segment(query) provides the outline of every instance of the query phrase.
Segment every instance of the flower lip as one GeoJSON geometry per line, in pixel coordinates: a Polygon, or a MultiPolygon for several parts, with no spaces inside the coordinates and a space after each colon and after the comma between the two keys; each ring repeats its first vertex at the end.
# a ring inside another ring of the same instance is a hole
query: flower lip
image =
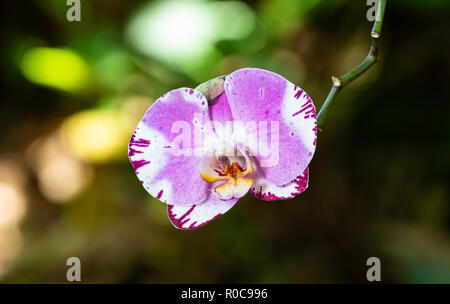
{"type": "Polygon", "coordinates": [[[201,176],[203,180],[209,183],[224,181],[224,182],[213,189],[213,193],[220,199],[240,198],[248,192],[253,184],[255,178],[247,177],[254,172],[253,166],[251,160],[245,152],[242,146],[238,145],[237,148],[238,155],[232,156],[226,156],[222,155],[218,156],[214,155],[210,156],[204,155],[199,167],[200,176],[201,176]]]}
{"type": "Polygon", "coordinates": [[[240,166],[238,162],[234,162],[230,165],[225,165],[224,171],[223,175],[224,174],[233,178],[234,179],[240,178],[240,177],[245,170],[240,166]]]}

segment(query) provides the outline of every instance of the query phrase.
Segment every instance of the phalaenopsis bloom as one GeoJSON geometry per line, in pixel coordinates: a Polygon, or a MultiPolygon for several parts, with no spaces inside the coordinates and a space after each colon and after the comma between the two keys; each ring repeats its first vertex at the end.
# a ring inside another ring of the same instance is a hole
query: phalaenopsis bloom
{"type": "Polygon", "coordinates": [[[200,227],[222,215],[235,205],[238,200],[249,192],[258,198],[268,201],[290,199],[303,192],[308,187],[308,166],[316,149],[317,127],[315,108],[308,94],[279,75],[262,69],[247,68],[238,70],[227,76],[216,78],[194,89],[182,88],[171,91],[159,98],[148,110],[138,125],[129,144],[129,157],[139,179],[146,190],[154,197],[167,204],[169,218],[175,227],[186,230],[200,227]]]}

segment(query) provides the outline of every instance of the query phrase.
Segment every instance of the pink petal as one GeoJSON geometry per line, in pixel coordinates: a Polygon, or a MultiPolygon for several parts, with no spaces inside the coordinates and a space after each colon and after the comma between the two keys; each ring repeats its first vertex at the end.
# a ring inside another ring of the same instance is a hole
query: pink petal
{"type": "Polygon", "coordinates": [[[227,96],[224,91],[220,96],[215,99],[214,103],[209,106],[210,119],[213,121],[219,122],[224,125],[227,121],[233,121],[233,118],[227,96]]]}
{"type": "Polygon", "coordinates": [[[280,186],[274,184],[269,182],[268,180],[261,176],[261,177],[256,178],[255,182],[250,190],[250,192],[256,197],[268,201],[281,200],[290,199],[300,194],[307,189],[309,177],[308,168],[306,168],[303,173],[297,177],[292,181],[284,185],[280,186]]]}
{"type": "Polygon", "coordinates": [[[171,222],[176,228],[184,230],[190,230],[199,228],[214,220],[232,208],[237,201],[237,199],[223,200],[218,199],[214,194],[210,194],[207,200],[198,205],[190,206],[178,206],[168,205],[168,215],[171,222]]]}
{"type": "MultiPolygon", "coordinates": [[[[271,183],[277,185],[285,185],[296,178],[299,172],[303,172],[307,167],[313,156],[315,150],[317,134],[317,126],[315,108],[309,96],[301,89],[288,81],[281,76],[268,71],[252,68],[236,70],[225,79],[225,90],[234,120],[255,121],[261,131],[260,122],[267,122],[267,129],[269,133],[267,141],[278,136],[279,145],[274,148],[271,157],[262,155],[259,150],[255,154],[264,171],[266,179],[271,183]],[[272,126],[276,126],[277,121],[279,133],[272,130],[272,126]]],[[[260,144],[265,142],[259,139],[260,144]]]]}
{"type": "MultiPolygon", "coordinates": [[[[168,204],[186,206],[202,203],[208,196],[209,184],[203,181],[198,171],[198,165],[201,157],[194,155],[189,156],[183,155],[174,155],[174,149],[173,140],[183,132],[177,129],[172,132],[172,126],[177,122],[182,122],[190,128],[192,137],[195,129],[203,122],[208,120],[208,107],[206,99],[202,94],[192,89],[181,88],[170,92],[162,96],[149,108],[133,134],[129,146],[129,157],[139,179],[147,191],[153,196],[168,204]]],[[[189,137],[192,148],[197,148],[194,138],[189,137]]]]}

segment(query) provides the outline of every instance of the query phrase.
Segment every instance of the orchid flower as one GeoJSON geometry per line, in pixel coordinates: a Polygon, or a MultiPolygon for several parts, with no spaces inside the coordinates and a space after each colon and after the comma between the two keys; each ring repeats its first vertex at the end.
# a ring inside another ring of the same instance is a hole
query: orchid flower
{"type": "Polygon", "coordinates": [[[258,198],[268,201],[291,199],[304,191],[308,185],[308,166],[314,154],[317,136],[316,108],[307,93],[281,76],[269,71],[253,68],[244,68],[236,71],[227,76],[216,78],[194,89],[182,88],[171,91],[161,97],[148,109],[132,136],[129,146],[129,158],[142,185],[152,196],[167,204],[169,219],[176,228],[186,230],[195,229],[208,223],[222,215],[234,206],[238,200],[249,192],[258,198]]]}

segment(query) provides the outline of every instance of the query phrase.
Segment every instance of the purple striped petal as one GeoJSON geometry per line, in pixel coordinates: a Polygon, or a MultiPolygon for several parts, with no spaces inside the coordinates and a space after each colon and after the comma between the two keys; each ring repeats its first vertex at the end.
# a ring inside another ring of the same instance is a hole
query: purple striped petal
{"type": "MultiPolygon", "coordinates": [[[[267,157],[257,152],[256,157],[261,165],[265,178],[274,185],[285,185],[293,180],[298,176],[298,172],[302,172],[306,169],[314,154],[317,137],[317,126],[315,108],[308,94],[279,75],[268,71],[252,68],[236,70],[225,79],[225,90],[234,120],[253,121],[257,123],[264,122],[273,126],[273,122],[278,122],[278,129],[268,128],[270,138],[278,138],[278,151],[273,150],[278,159],[268,165],[264,165],[267,161],[267,157]]],[[[259,139],[259,144],[265,143],[259,139]]]]}
{"type": "Polygon", "coordinates": [[[237,199],[223,200],[218,199],[215,195],[211,194],[208,199],[200,204],[192,206],[178,206],[168,205],[168,215],[171,222],[176,228],[184,230],[190,230],[199,228],[214,220],[232,208],[237,201],[237,199]]]}
{"type": "Polygon", "coordinates": [[[200,93],[192,89],[181,88],[170,92],[162,96],[150,107],[137,127],[129,144],[129,157],[137,175],[146,190],[154,197],[170,205],[190,206],[205,201],[208,196],[209,184],[203,181],[198,171],[198,165],[201,157],[194,155],[174,155],[175,146],[174,142],[183,130],[176,128],[172,129],[175,123],[183,121],[183,126],[190,128],[190,143],[193,149],[198,148],[193,137],[194,129],[201,125],[200,119],[204,122],[209,120],[208,115],[208,106],[206,98],[200,93]]]}
{"type": "Polygon", "coordinates": [[[256,197],[267,201],[282,200],[290,199],[300,194],[307,189],[308,185],[309,175],[308,168],[306,168],[303,173],[297,177],[292,181],[284,185],[280,186],[273,184],[263,177],[258,177],[249,191],[256,197]]]}

